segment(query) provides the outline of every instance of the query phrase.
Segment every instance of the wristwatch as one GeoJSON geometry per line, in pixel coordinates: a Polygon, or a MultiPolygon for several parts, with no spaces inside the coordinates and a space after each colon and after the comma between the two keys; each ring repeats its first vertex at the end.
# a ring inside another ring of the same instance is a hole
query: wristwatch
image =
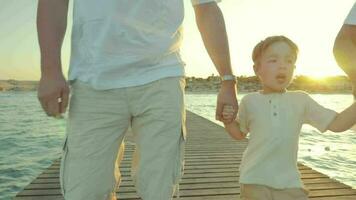
{"type": "Polygon", "coordinates": [[[230,74],[231,75],[224,75],[220,77],[221,79],[221,81],[235,81],[236,83],[236,77],[235,76],[230,74]]]}

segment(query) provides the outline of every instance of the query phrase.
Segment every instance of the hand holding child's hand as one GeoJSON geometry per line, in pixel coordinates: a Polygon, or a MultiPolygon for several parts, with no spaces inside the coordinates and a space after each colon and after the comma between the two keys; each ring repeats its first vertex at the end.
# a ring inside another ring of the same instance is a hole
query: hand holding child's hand
{"type": "Polygon", "coordinates": [[[356,100],[356,80],[354,84],[353,82],[353,92],[354,100],[356,100]]]}
{"type": "Polygon", "coordinates": [[[229,105],[224,105],[223,108],[223,113],[222,111],[223,119],[226,120],[235,120],[233,119],[234,115],[234,111],[235,113],[233,106],[229,105]]]}

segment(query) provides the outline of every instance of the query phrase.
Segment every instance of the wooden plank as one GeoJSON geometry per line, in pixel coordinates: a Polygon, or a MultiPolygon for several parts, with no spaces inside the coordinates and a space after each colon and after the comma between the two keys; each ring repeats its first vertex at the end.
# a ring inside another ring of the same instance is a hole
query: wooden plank
{"type": "MultiPolygon", "coordinates": [[[[203,118],[192,113],[188,112],[187,127],[189,131],[185,154],[185,172],[180,183],[180,190],[179,192],[181,200],[224,200],[239,199],[240,187],[238,183],[239,174],[238,167],[241,161],[243,151],[246,147],[248,141],[238,142],[231,140],[221,127],[203,118]]],[[[325,175],[314,170],[309,167],[299,163],[298,167],[301,173],[302,180],[306,186],[310,191],[310,198],[313,200],[345,200],[356,199],[356,190],[346,185],[329,178],[325,175]]],[[[60,193],[59,176],[59,171],[60,159],[56,159],[50,167],[39,176],[21,192],[17,195],[16,200],[64,200],[60,193]]],[[[135,145],[132,141],[132,137],[128,135],[125,148],[125,157],[121,164],[120,169],[122,176],[122,183],[116,194],[120,200],[140,200],[138,196],[130,176],[130,166],[135,145]]]]}

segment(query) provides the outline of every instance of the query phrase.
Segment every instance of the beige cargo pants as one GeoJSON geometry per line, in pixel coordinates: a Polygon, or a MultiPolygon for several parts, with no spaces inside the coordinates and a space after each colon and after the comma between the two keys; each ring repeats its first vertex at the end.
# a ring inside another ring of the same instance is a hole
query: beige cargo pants
{"type": "Polygon", "coordinates": [[[130,125],[134,136],[136,145],[131,172],[132,177],[139,196],[144,200],[167,200],[171,199],[182,172],[183,153],[185,137],[185,123],[184,94],[185,80],[181,77],[173,77],[159,80],[141,86],[107,90],[95,90],[83,82],[75,81],[72,87],[72,95],[70,101],[65,144],[63,148],[63,154],[60,169],[60,178],[61,190],[65,200],[109,200],[116,199],[116,191],[120,181],[119,164],[123,152],[119,152],[125,133],[130,125]]]}

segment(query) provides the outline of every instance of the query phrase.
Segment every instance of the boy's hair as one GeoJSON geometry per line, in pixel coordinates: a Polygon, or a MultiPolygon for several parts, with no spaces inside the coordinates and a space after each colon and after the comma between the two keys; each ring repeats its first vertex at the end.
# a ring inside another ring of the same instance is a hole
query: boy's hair
{"type": "Polygon", "coordinates": [[[297,46],[293,41],[288,38],[284,36],[271,36],[261,41],[254,47],[252,55],[252,59],[254,63],[253,67],[255,72],[256,72],[257,68],[257,64],[258,65],[262,55],[271,44],[278,42],[284,42],[289,45],[295,55],[296,59],[297,57],[298,51],[299,51],[297,46]]]}

